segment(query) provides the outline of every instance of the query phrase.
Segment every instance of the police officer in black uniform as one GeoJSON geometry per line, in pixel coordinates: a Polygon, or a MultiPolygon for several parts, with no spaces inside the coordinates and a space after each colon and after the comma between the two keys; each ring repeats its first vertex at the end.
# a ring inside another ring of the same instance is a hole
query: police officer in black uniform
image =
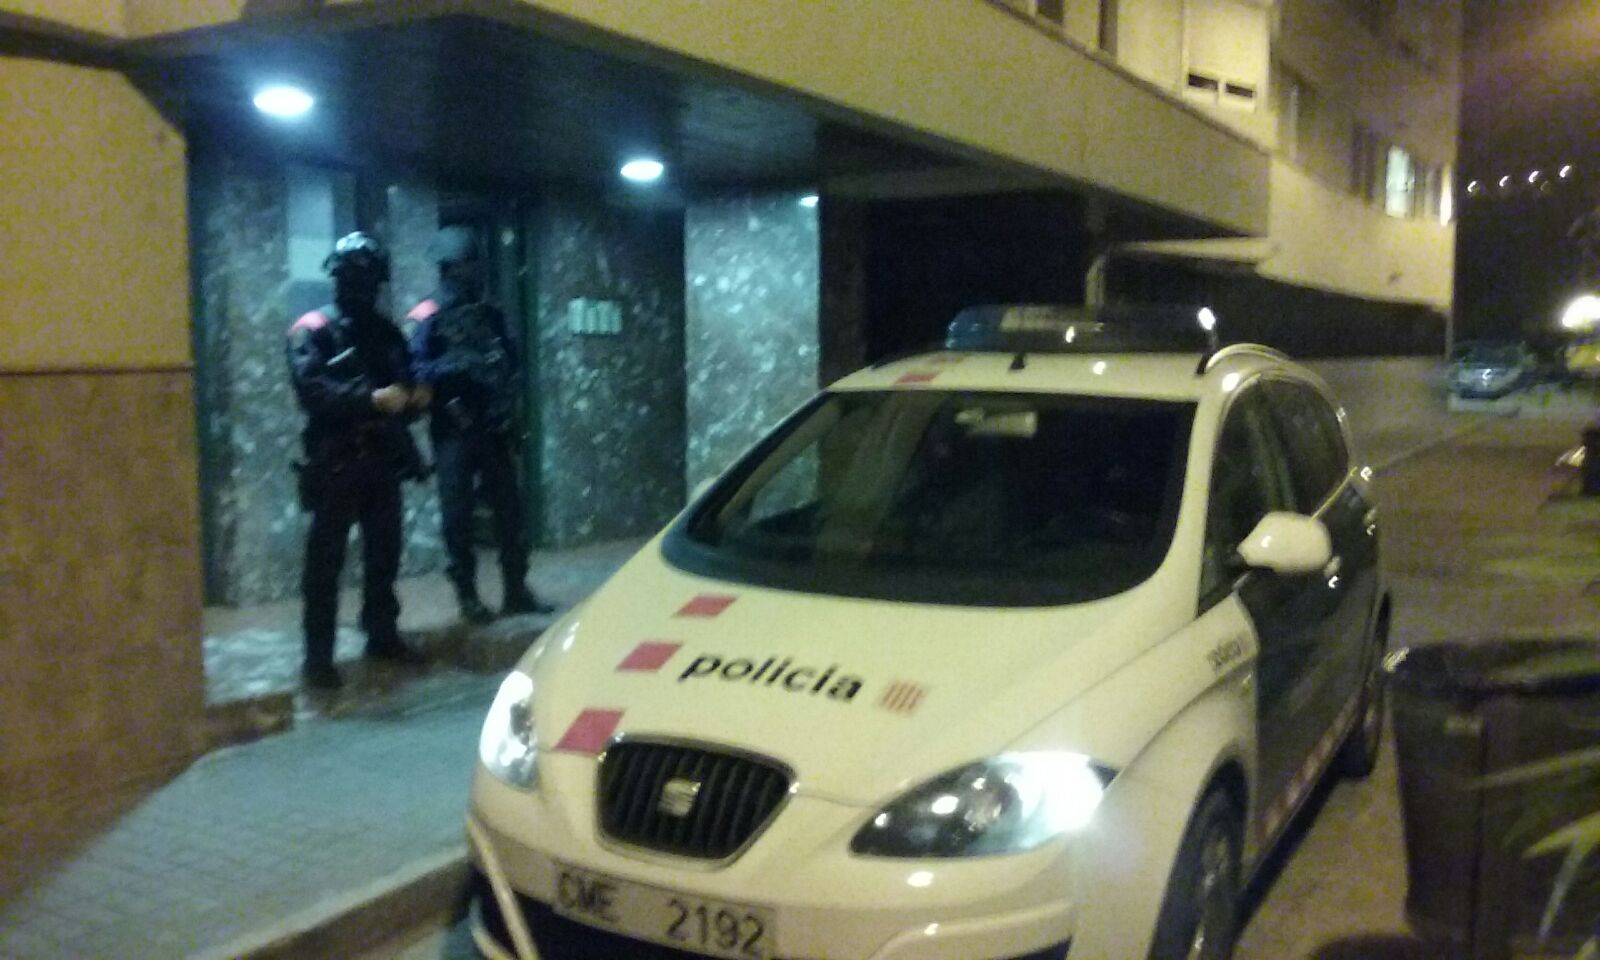
{"type": "Polygon", "coordinates": [[[301,502],[311,515],[302,582],[305,658],[303,672],[308,687],[337,690],[343,681],[333,662],[340,578],[350,526],[360,525],[363,551],[364,591],[361,623],[367,636],[366,657],[408,663],[420,662],[421,656],[402,641],[397,626],[399,607],[394,589],[402,547],[402,479],[421,479],[426,471],[405,424],[429,403],[428,390],[413,385],[406,342],[394,323],[377,308],[378,295],[389,276],[389,258],[380,244],[361,232],[340,239],[324,264],[334,283],[334,304],[301,316],[288,331],[287,357],[298,401],[308,416],[303,436],[305,461],[299,464],[301,502]]]}
{"type": "Polygon", "coordinates": [[[502,311],[483,301],[486,278],[482,252],[471,230],[455,225],[439,231],[432,250],[439,267],[439,289],[409,312],[406,323],[413,368],[420,383],[434,390],[429,428],[437,469],[444,535],[449,558],[448,573],[456,590],[462,616],[470,622],[484,623],[494,618],[477,593],[472,527],[476,483],[480,480],[492,509],[504,589],[504,613],[549,613],[552,608],[537,599],[526,583],[529,553],[516,466],[519,365],[502,311]]]}

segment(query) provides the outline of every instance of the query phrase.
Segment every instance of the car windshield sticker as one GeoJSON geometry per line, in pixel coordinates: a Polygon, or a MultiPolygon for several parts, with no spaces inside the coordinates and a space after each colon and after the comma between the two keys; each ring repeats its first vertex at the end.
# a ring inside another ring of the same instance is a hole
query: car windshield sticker
{"type": "Polygon", "coordinates": [[[623,716],[623,711],[606,709],[585,709],[579,714],[556,745],[555,749],[565,751],[594,755],[601,753],[609,744],[623,716]]]}
{"type": "Polygon", "coordinates": [[[851,702],[865,683],[861,678],[843,673],[837,664],[824,668],[796,665],[791,657],[770,656],[760,661],[753,658],[725,659],[719,655],[700,654],[683,670],[678,679],[679,683],[712,679],[817,696],[825,694],[830,699],[851,702]]]}
{"type": "Polygon", "coordinates": [[[682,644],[668,641],[646,641],[634,648],[617,666],[617,672],[655,672],[660,670],[672,657],[681,648],[682,644]]]}
{"type": "Polygon", "coordinates": [[[718,616],[736,601],[736,597],[724,595],[702,594],[693,598],[676,612],[675,616],[679,617],[702,618],[713,618],[718,616]]]}
{"type": "Polygon", "coordinates": [[[917,709],[926,693],[926,688],[916,683],[897,681],[889,684],[878,701],[879,706],[891,712],[909,714],[917,709]]]}

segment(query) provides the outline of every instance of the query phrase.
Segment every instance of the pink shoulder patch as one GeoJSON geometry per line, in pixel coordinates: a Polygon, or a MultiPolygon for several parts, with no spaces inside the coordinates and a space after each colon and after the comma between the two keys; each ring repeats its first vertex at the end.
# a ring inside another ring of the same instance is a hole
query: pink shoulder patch
{"type": "Polygon", "coordinates": [[[434,300],[430,298],[424,300],[418,304],[407,314],[406,319],[410,321],[423,322],[439,312],[439,304],[434,300]]]}
{"type": "Polygon", "coordinates": [[[320,311],[312,311],[303,315],[291,325],[290,332],[298,330],[316,330],[325,327],[329,321],[328,317],[320,311]]]}

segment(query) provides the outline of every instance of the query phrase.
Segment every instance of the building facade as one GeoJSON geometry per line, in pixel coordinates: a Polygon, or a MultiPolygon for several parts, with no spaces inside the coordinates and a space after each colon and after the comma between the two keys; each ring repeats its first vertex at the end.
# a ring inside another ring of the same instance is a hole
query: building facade
{"type": "MultiPolygon", "coordinates": [[[[524,462],[537,539],[553,546],[646,534],[674,514],[690,491],[822,383],[882,354],[933,339],[955,308],[974,301],[1175,298],[1211,303],[1244,334],[1328,351],[1432,346],[1450,309],[1460,5],[1456,0],[872,0],[665,0],[628,4],[565,0],[74,0],[0,0],[0,173],[0,285],[10,297],[0,369],[0,649],[12,666],[0,684],[0,793],[19,805],[175,770],[203,748],[202,603],[253,603],[292,593],[302,530],[289,470],[298,422],[281,365],[281,333],[297,313],[326,297],[319,256],[346,229],[376,231],[396,254],[390,307],[401,313],[432,284],[426,240],[441,223],[472,224],[491,243],[496,287],[527,356],[524,462]],[[299,123],[260,116],[250,95],[267,82],[302,83],[318,102],[299,123]],[[664,162],[667,176],[649,187],[619,181],[618,164],[644,155],[664,162]]],[[[408,570],[438,566],[437,506],[419,489],[408,504],[408,570]]]]}

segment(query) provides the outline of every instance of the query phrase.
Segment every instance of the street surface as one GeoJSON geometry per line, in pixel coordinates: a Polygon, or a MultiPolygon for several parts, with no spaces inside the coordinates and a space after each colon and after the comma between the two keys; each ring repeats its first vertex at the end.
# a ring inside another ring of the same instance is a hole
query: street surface
{"type": "MultiPolygon", "coordinates": [[[[1491,418],[1472,421],[1439,421],[1441,443],[1379,475],[1378,494],[1383,517],[1385,562],[1397,605],[1393,646],[1515,634],[1600,634],[1600,596],[1586,596],[1583,588],[1600,575],[1600,504],[1569,501],[1545,504],[1554,458],[1576,441],[1579,424],[1575,421],[1491,418]]],[[[1409,934],[1404,918],[1405,870],[1392,743],[1369,782],[1325,784],[1301,819],[1288,846],[1270,864],[1237,952],[1237,960],[1436,960],[1435,955],[1409,934]]],[[[372,953],[370,959],[465,960],[477,956],[462,924],[372,953]]]]}

